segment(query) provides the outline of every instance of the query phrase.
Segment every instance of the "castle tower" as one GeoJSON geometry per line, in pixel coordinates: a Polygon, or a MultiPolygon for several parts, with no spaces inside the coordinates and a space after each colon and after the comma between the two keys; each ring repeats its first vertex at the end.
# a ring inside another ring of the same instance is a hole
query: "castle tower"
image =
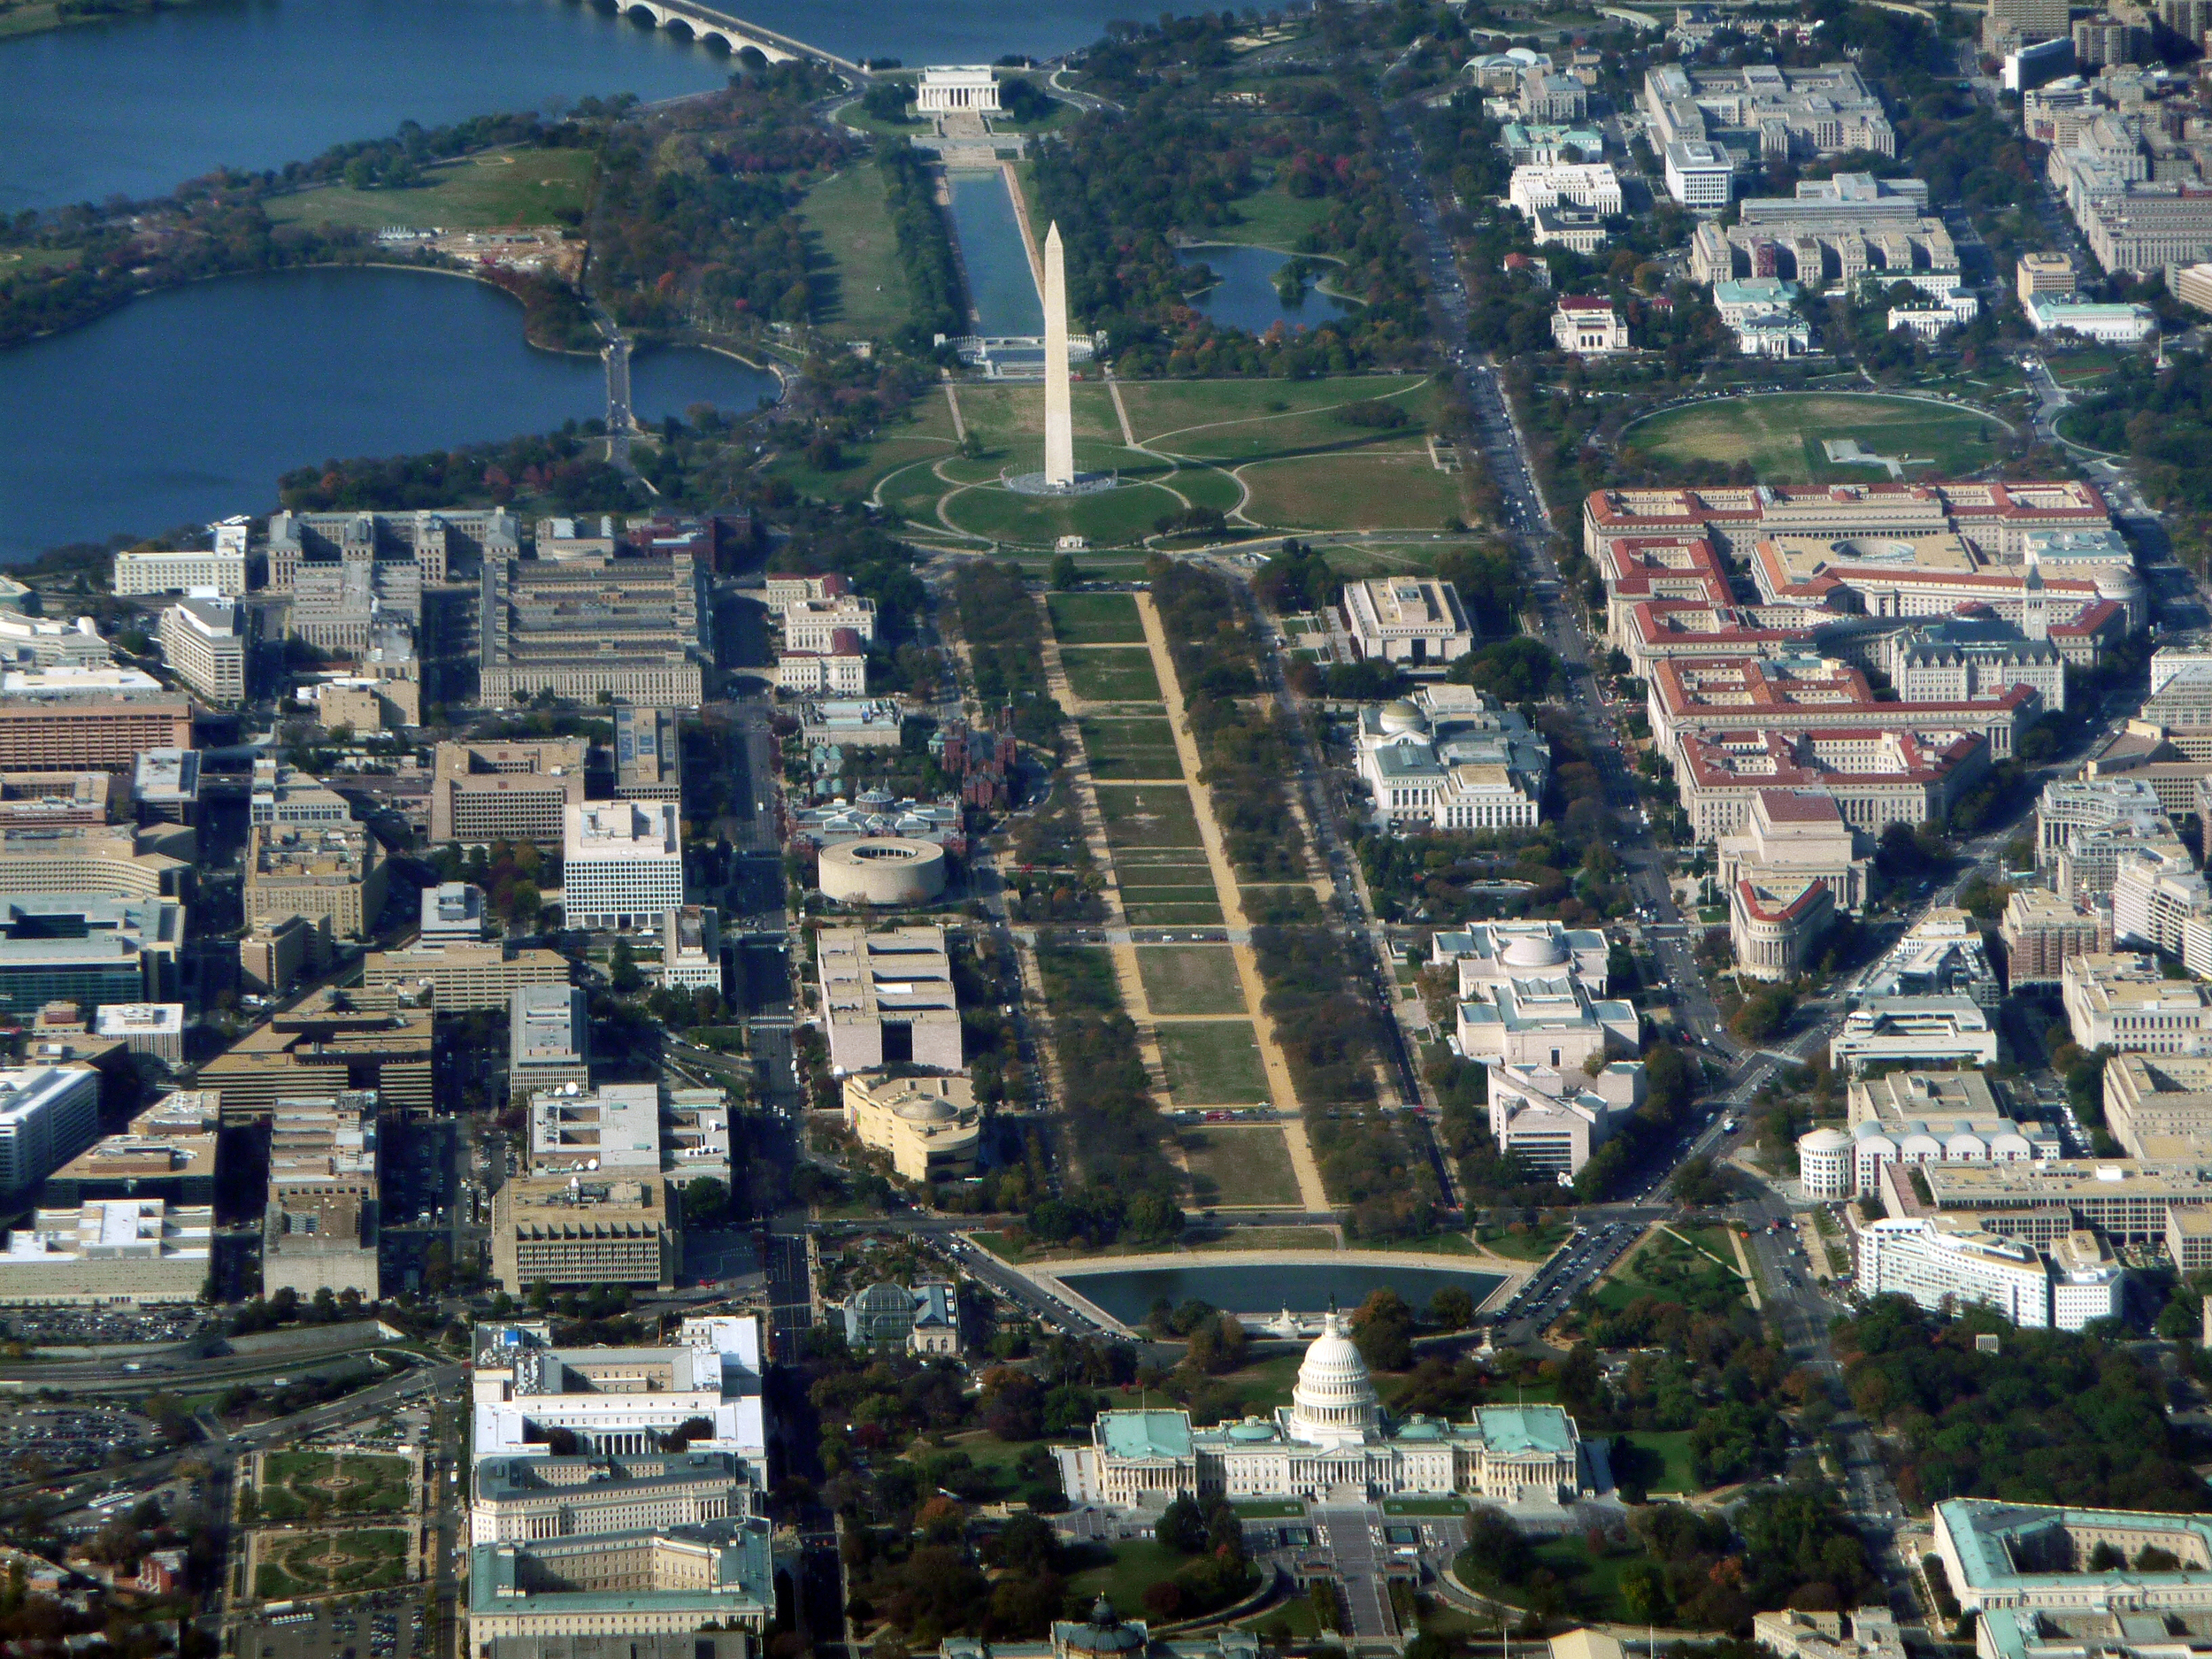
{"type": "Polygon", "coordinates": [[[1044,269],[1043,308],[1045,328],[1045,480],[1049,488],[1070,488],[1076,480],[1073,457],[1066,290],[1063,242],[1055,220],[1049,227],[1043,248],[1044,269]]]}

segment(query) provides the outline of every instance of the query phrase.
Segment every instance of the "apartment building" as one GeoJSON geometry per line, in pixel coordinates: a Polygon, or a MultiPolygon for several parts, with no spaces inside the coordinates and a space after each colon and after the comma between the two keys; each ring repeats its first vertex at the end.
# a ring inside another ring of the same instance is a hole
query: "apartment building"
{"type": "Polygon", "coordinates": [[[400,949],[368,952],[363,958],[364,984],[369,988],[413,995],[427,991],[439,1012],[493,1011],[509,1009],[514,992],[527,986],[567,986],[571,972],[568,959],[553,950],[532,948],[509,952],[501,943],[423,941],[400,949]]]}
{"type": "Polygon", "coordinates": [[[486,845],[503,840],[553,847],[562,842],[567,812],[585,802],[588,743],[580,738],[489,743],[440,742],[434,750],[430,803],[430,835],[433,841],[486,845]]]}
{"type": "Polygon", "coordinates": [[[657,926],[668,910],[684,905],[684,856],[678,806],[666,801],[588,803],[566,808],[565,818],[563,908],[568,926],[596,929],[641,928],[657,926]]]}
{"type": "Polygon", "coordinates": [[[2070,958],[2113,949],[2113,924],[2109,907],[2096,910],[2041,888],[2024,887],[2015,890],[2008,900],[1999,933],[2006,949],[2008,985],[2015,989],[2034,985],[2055,985],[2061,982],[2063,964],[2070,958]]]}
{"type": "Polygon", "coordinates": [[[113,557],[111,588],[119,598],[204,590],[224,597],[237,597],[248,591],[248,556],[242,538],[208,551],[145,549],[119,551],[113,557]]]}
{"type": "Polygon", "coordinates": [[[242,703],[247,693],[249,650],[248,616],[230,602],[194,597],[182,599],[164,610],[157,628],[164,659],[172,672],[208,702],[223,707],[242,703]]]}

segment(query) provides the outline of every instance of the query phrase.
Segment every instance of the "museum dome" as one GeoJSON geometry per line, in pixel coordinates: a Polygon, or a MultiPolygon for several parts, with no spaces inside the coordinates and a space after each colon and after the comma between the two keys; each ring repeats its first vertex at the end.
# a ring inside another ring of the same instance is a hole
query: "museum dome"
{"type": "Polygon", "coordinates": [[[959,1109],[953,1102],[941,1095],[931,1094],[905,1102],[896,1108],[897,1116],[905,1120],[917,1123],[942,1123],[955,1121],[959,1116],[959,1109]]]}
{"type": "Polygon", "coordinates": [[[1325,1318],[1323,1332],[1310,1347],[1301,1365],[1294,1392],[1291,1417],[1293,1431],[1300,1440],[1320,1443],[1364,1440],[1380,1423],[1379,1401],[1363,1358],[1345,1331],[1341,1317],[1333,1310],[1325,1318]]]}
{"type": "Polygon", "coordinates": [[[1416,703],[1409,700],[1401,698],[1385,703],[1379,713],[1378,723],[1382,732],[1387,734],[1425,732],[1428,728],[1428,720],[1416,703]]]}
{"type": "Polygon", "coordinates": [[[1514,940],[1504,949],[1503,960],[1508,966],[1532,968],[1555,967],[1564,964],[1570,955],[1563,940],[1548,934],[1542,935],[1525,935],[1514,940]]]}
{"type": "Polygon", "coordinates": [[[1122,1622],[1110,1600],[1102,1595],[1093,1608],[1087,1624],[1056,1626],[1056,1634],[1065,1652],[1071,1655],[1107,1656],[1141,1653],[1146,1644],[1144,1632],[1122,1622]]]}

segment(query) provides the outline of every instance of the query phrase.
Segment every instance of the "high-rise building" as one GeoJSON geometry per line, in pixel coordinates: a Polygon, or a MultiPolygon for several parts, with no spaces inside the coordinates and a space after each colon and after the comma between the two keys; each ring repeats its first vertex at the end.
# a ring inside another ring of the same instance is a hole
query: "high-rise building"
{"type": "Polygon", "coordinates": [[[517,987],[510,995],[509,1094],[518,1100],[541,1091],[548,1092],[572,1084],[585,1087],[589,1085],[590,1036],[584,993],[573,985],[548,983],[517,987]]]}
{"type": "Polygon", "coordinates": [[[641,708],[622,703],[614,710],[615,795],[620,800],[680,802],[681,797],[681,762],[678,718],[672,709],[641,708]]]}
{"type": "Polygon", "coordinates": [[[18,1195],[35,1187],[94,1142],[99,1131],[99,1073],[86,1065],[22,1067],[0,1071],[0,1195],[18,1195]]]}
{"type": "Polygon", "coordinates": [[[684,858],[677,805],[664,801],[588,803],[566,809],[563,872],[563,910],[570,927],[611,929],[650,926],[684,902],[684,858]]]}
{"type": "Polygon", "coordinates": [[[227,706],[242,702],[247,692],[249,642],[244,612],[227,600],[191,597],[170,605],[161,613],[157,636],[169,669],[211,703],[227,706]]]}
{"type": "Polygon", "coordinates": [[[127,771],[139,754],[149,749],[192,748],[192,707],[187,697],[150,686],[144,690],[113,689],[94,697],[59,696],[42,689],[0,695],[0,771],[103,770],[127,771]]]}

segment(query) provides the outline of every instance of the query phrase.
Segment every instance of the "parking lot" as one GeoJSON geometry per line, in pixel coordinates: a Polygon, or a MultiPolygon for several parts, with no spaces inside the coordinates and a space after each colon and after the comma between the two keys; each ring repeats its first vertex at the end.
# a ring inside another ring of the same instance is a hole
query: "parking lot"
{"type": "Polygon", "coordinates": [[[241,1627],[238,1652],[242,1659],[413,1659],[419,1646],[426,1653],[419,1601],[413,1596],[388,1596],[265,1616],[241,1627]]]}
{"type": "Polygon", "coordinates": [[[1563,1311],[1574,1296],[1610,1266],[1634,1241],[1642,1230],[1640,1223],[1611,1223],[1593,1230],[1577,1228],[1574,1236],[1524,1284],[1497,1315],[1501,1322],[1525,1318],[1546,1325],[1563,1311]]]}
{"type": "Polygon", "coordinates": [[[148,1310],[55,1308],[19,1310],[10,1313],[4,1322],[9,1337],[36,1347],[89,1347],[186,1340],[204,1329],[214,1329],[214,1323],[200,1311],[189,1309],[148,1310]]]}

